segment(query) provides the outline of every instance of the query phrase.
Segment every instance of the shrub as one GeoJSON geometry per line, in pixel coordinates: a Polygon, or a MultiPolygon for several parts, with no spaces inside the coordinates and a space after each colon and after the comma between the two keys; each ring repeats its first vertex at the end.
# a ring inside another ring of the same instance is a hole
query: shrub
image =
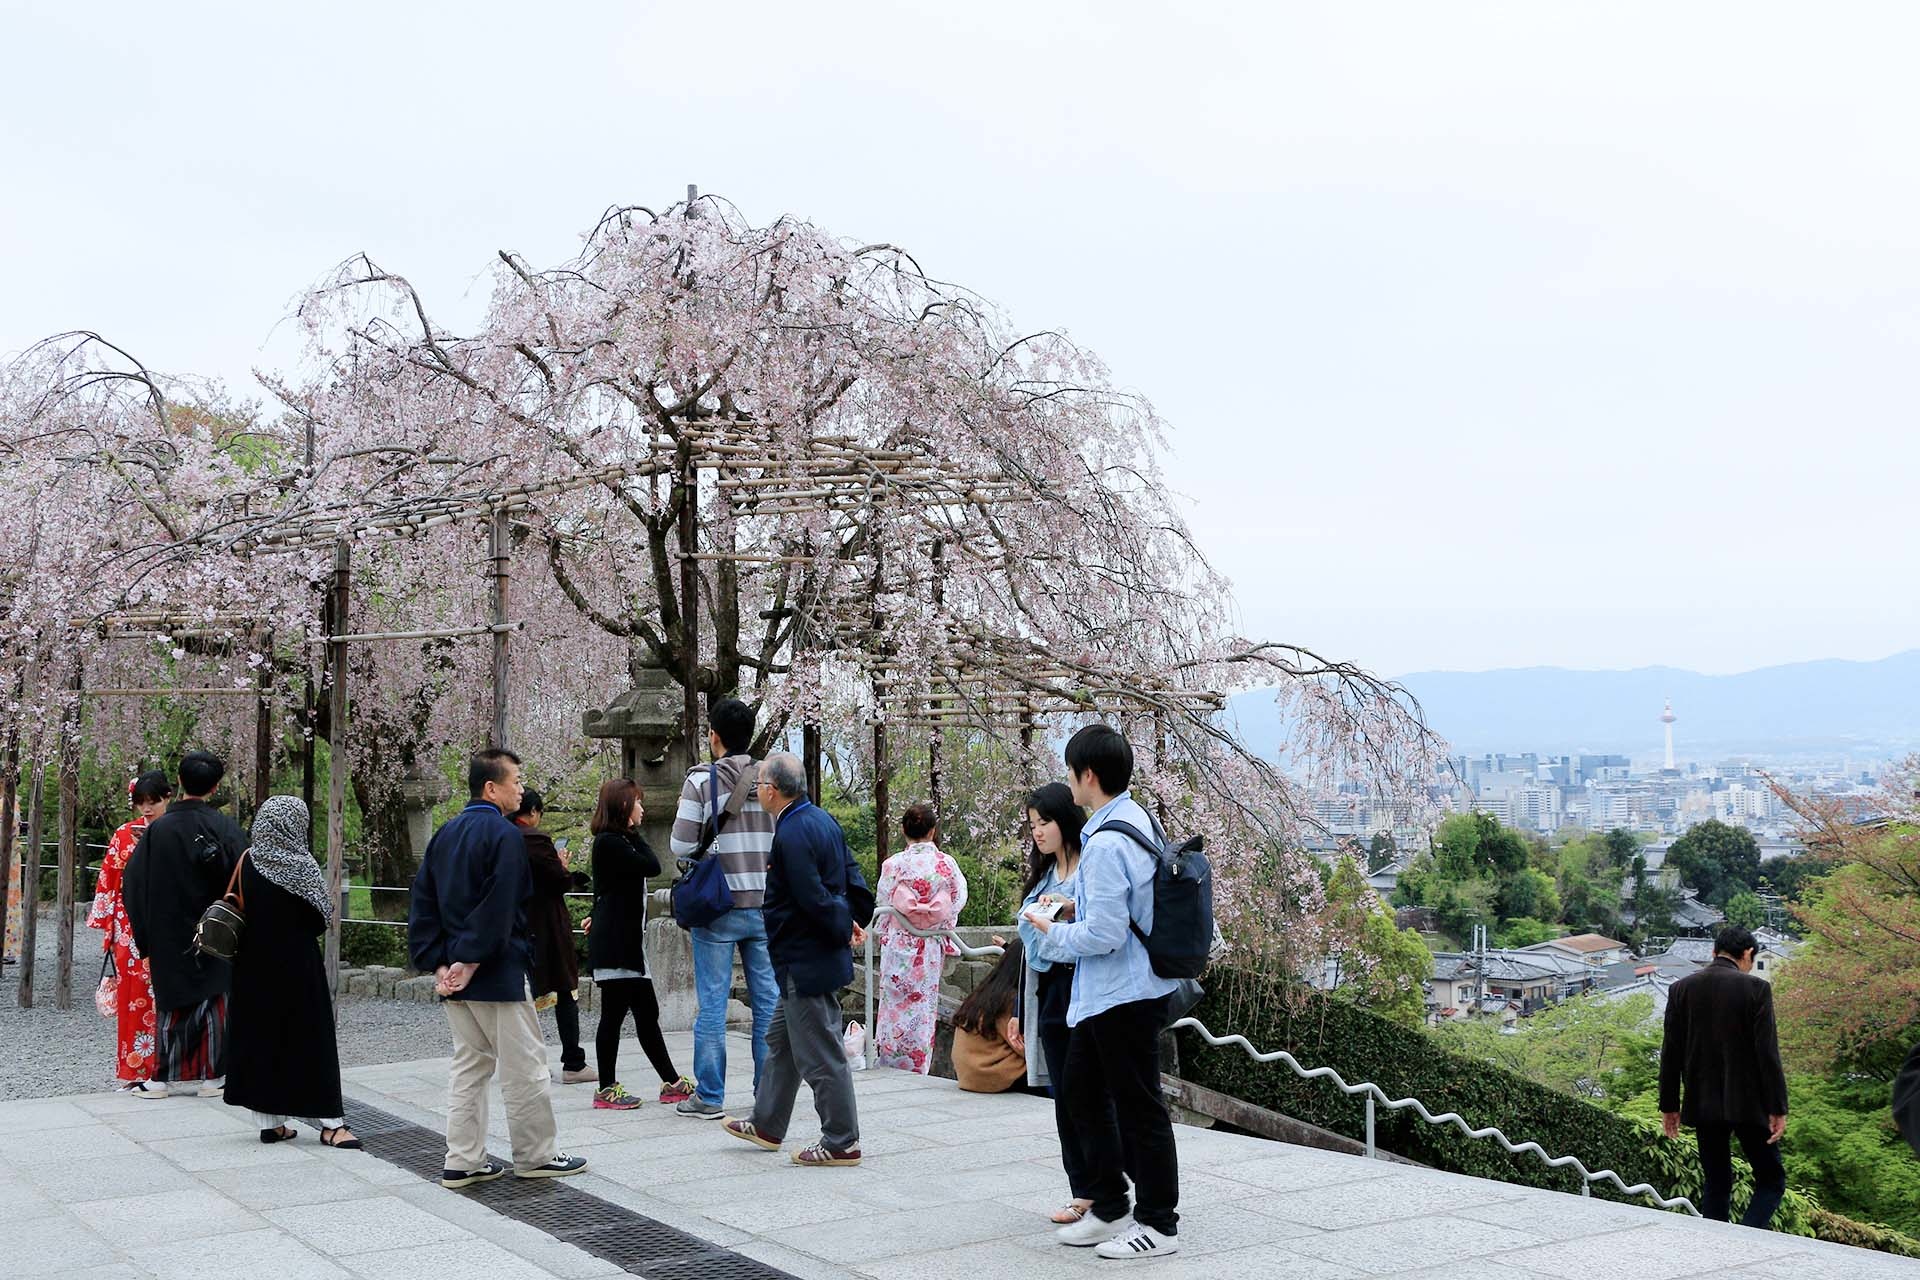
{"type": "Polygon", "coordinates": [[[340,954],[343,967],[364,968],[371,966],[405,967],[409,965],[405,929],[382,924],[348,922],[341,925],[340,954]]]}

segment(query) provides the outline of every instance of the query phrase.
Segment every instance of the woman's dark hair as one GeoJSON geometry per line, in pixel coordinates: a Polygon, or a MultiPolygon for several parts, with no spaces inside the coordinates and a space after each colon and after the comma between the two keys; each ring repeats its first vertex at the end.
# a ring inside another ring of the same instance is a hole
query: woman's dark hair
{"type": "Polygon", "coordinates": [[[710,704],[708,711],[709,726],[730,754],[746,753],[751,745],[755,729],[755,716],[752,710],[738,699],[724,698],[710,704]]]}
{"type": "Polygon", "coordinates": [[[603,783],[600,789],[596,806],[590,821],[590,831],[596,835],[611,831],[627,832],[632,830],[631,815],[633,806],[640,793],[637,784],[629,778],[614,778],[603,783]]]}
{"type": "MultiPolygon", "coordinates": [[[[1087,815],[1074,800],[1071,788],[1063,783],[1047,783],[1033,791],[1027,798],[1025,808],[1058,825],[1063,839],[1063,852],[1078,853],[1081,847],[1081,837],[1087,815]]],[[[1023,898],[1039,885],[1055,862],[1054,856],[1042,853],[1036,844],[1031,843],[1027,879],[1022,891],[1023,898]]]]}
{"type": "Polygon", "coordinates": [[[523,792],[519,808],[509,817],[516,818],[544,813],[544,799],[538,791],[527,787],[523,792]]]}
{"type": "Polygon", "coordinates": [[[902,832],[910,842],[923,840],[937,829],[937,816],[931,804],[917,803],[907,808],[901,817],[902,832]]]}
{"type": "Polygon", "coordinates": [[[1000,1021],[1012,1014],[1023,982],[1026,968],[1023,943],[1017,937],[1009,940],[1002,956],[995,966],[958,1008],[953,1017],[953,1027],[981,1036],[997,1036],[1000,1021]]]}
{"type": "Polygon", "coordinates": [[[166,799],[173,795],[173,785],[163,770],[149,770],[141,773],[134,781],[130,789],[130,799],[132,803],[141,803],[154,802],[166,799]]]}
{"type": "Polygon", "coordinates": [[[1134,766],[1133,752],[1125,737],[1109,725],[1093,724],[1082,728],[1069,739],[1064,752],[1065,763],[1073,775],[1091,770],[1107,797],[1117,796],[1128,789],[1134,766]]]}

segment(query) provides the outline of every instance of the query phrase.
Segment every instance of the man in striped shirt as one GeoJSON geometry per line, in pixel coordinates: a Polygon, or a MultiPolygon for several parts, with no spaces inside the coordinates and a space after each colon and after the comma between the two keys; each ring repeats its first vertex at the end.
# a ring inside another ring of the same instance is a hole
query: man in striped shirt
{"type": "Polygon", "coordinates": [[[774,819],[759,803],[754,789],[758,766],[748,752],[755,732],[755,714],[739,700],[727,697],[709,705],[709,745],[714,761],[691,770],[682,791],[670,840],[671,853],[684,866],[702,856],[720,858],[734,908],[707,926],[691,929],[698,1013],[695,1026],[695,1095],[677,1106],[679,1115],[708,1119],[722,1116],[726,1062],[726,1011],[731,989],[734,951],[738,947],[752,1005],[754,1080],[757,1091],[765,1059],[767,1033],[779,994],[769,954],[762,908],[769,859],[774,837],[774,819]],[[728,816],[728,800],[737,787],[745,787],[746,803],[728,816]]]}

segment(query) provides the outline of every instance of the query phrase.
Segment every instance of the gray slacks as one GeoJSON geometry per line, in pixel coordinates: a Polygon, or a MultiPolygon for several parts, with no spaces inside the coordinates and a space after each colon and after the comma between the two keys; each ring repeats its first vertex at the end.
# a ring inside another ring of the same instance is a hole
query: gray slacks
{"type": "Polygon", "coordinates": [[[796,994],[790,981],[784,984],[766,1038],[766,1058],[751,1120],[756,1131],[770,1138],[785,1138],[801,1079],[810,1086],[821,1125],[821,1141],[834,1152],[858,1148],[859,1136],[852,1077],[843,1046],[840,1008],[834,995],[803,996],[796,994]]]}

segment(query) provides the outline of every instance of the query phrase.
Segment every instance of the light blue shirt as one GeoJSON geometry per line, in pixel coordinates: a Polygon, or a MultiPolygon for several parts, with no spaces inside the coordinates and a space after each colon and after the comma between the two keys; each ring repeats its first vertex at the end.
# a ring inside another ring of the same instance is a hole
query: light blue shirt
{"type": "Polygon", "coordinates": [[[1062,950],[1053,941],[1052,935],[1043,932],[1024,915],[1025,909],[1035,903],[1041,895],[1050,894],[1072,898],[1078,893],[1079,867],[1075,868],[1074,875],[1062,881],[1058,876],[1057,862],[1024,899],[1017,920],[1018,933],[1024,945],[1028,967],[1037,973],[1047,971],[1056,963],[1072,965],[1077,957],[1062,950]]]}
{"type": "Polygon", "coordinates": [[[1121,833],[1099,830],[1108,821],[1125,821],[1150,837],[1154,830],[1150,817],[1125,791],[1093,814],[1082,832],[1083,853],[1076,877],[1074,921],[1054,924],[1048,936],[1048,954],[1073,959],[1076,966],[1067,1021],[1070,1027],[1118,1006],[1170,995],[1179,984],[1154,974],[1146,948],[1129,926],[1133,922],[1149,934],[1153,926],[1155,859],[1143,846],[1121,833]]]}

